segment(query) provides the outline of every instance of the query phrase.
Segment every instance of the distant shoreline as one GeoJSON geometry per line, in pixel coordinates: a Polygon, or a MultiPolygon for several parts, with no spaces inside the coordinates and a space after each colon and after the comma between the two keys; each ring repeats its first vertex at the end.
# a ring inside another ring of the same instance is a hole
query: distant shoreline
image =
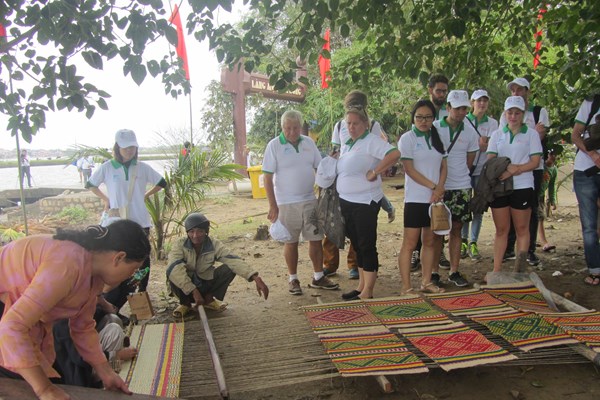
{"type": "MultiPolygon", "coordinates": [[[[30,160],[30,164],[32,167],[41,166],[49,166],[62,165],[67,166],[71,165],[71,160],[67,158],[58,158],[54,159],[36,159],[30,160]]],[[[171,158],[167,155],[147,155],[149,156],[140,155],[139,158],[141,161],[160,160],[166,160],[171,158]]],[[[0,168],[17,168],[17,162],[15,159],[10,161],[0,161],[0,168]]],[[[172,156],[174,159],[175,155],[172,156]]]]}

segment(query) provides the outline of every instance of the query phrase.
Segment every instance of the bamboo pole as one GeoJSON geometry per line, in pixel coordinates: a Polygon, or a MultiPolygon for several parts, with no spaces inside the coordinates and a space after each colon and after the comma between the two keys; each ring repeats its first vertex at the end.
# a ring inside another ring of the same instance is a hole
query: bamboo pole
{"type": "Polygon", "coordinates": [[[222,399],[229,399],[229,395],[222,367],[220,360],[208,322],[208,318],[207,317],[203,306],[199,306],[198,309],[208,346],[210,355],[213,363],[213,367],[216,375],[218,388],[222,399]]]}

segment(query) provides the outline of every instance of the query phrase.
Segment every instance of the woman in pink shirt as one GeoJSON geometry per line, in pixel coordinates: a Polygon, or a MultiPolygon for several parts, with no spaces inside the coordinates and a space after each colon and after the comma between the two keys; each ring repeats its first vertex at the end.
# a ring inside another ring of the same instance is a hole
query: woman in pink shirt
{"type": "Polygon", "coordinates": [[[120,220],[106,227],[91,226],[82,231],[60,230],[53,236],[45,235],[31,236],[11,243],[0,249],[0,310],[0,376],[21,377],[27,381],[40,399],[69,399],[68,395],[49,380],[60,376],[52,367],[55,357],[51,325],[58,319],[68,319],[72,338],[82,358],[92,366],[106,389],[119,390],[131,394],[125,383],[111,368],[101,348],[93,317],[97,298],[105,286],[114,287],[130,277],[139,267],[150,252],[150,244],[144,231],[139,224],[129,220],[120,220]]]}

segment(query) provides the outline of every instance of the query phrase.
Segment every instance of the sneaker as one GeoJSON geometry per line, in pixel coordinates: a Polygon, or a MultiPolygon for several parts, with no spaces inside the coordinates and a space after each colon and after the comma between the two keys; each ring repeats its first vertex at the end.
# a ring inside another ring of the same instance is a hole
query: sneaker
{"type": "Polygon", "coordinates": [[[392,223],[395,219],[396,215],[395,212],[395,208],[391,208],[393,209],[389,212],[388,213],[388,223],[392,223]]]}
{"type": "Polygon", "coordinates": [[[504,254],[503,261],[514,260],[516,260],[516,255],[514,251],[515,250],[506,250],[504,254]]]}
{"type": "Polygon", "coordinates": [[[302,295],[302,291],[299,280],[295,279],[289,282],[289,293],[293,295],[302,295]]]}
{"type": "Polygon", "coordinates": [[[360,278],[358,269],[356,268],[354,268],[349,270],[349,279],[355,280],[360,278]]]}
{"type": "Polygon", "coordinates": [[[537,266],[541,261],[534,252],[529,252],[527,256],[527,262],[532,266],[537,266]]]}
{"type": "Polygon", "coordinates": [[[476,260],[480,260],[482,257],[479,252],[478,247],[476,242],[471,242],[468,247],[468,253],[471,259],[476,260]]]}
{"type": "Polygon", "coordinates": [[[420,265],[420,255],[419,250],[415,250],[412,252],[411,259],[411,266],[410,270],[413,271],[415,271],[419,269],[420,265]]]}
{"type": "Polygon", "coordinates": [[[461,241],[461,251],[460,253],[461,259],[464,259],[468,257],[469,256],[468,253],[469,246],[468,246],[467,242],[463,241],[462,243],[461,241]]]}
{"type": "Polygon", "coordinates": [[[335,290],[339,288],[339,284],[334,283],[325,276],[324,276],[317,280],[313,279],[311,283],[309,283],[309,287],[314,288],[330,290],[335,290]]]}
{"type": "Polygon", "coordinates": [[[450,263],[448,259],[446,257],[443,251],[442,252],[439,261],[439,267],[446,270],[450,269],[450,263]]]}
{"type": "Polygon", "coordinates": [[[360,295],[361,292],[357,290],[352,290],[352,291],[344,293],[341,295],[342,299],[346,300],[350,300],[355,298],[360,295]]]}
{"type": "Polygon", "coordinates": [[[440,275],[437,273],[433,272],[431,276],[431,283],[436,286],[440,286],[440,275]]]}
{"type": "Polygon", "coordinates": [[[325,276],[333,276],[337,274],[337,272],[335,271],[333,271],[327,268],[323,268],[323,272],[325,276]]]}
{"type": "Polygon", "coordinates": [[[448,278],[449,281],[454,283],[456,286],[461,287],[467,286],[469,284],[467,280],[460,274],[461,273],[457,271],[455,272],[450,274],[448,278]]]}

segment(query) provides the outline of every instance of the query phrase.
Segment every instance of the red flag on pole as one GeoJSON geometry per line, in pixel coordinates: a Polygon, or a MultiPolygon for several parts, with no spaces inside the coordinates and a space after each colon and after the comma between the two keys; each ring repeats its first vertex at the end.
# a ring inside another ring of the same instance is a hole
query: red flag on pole
{"type": "Polygon", "coordinates": [[[185,76],[188,81],[190,79],[189,72],[187,53],[185,44],[183,28],[182,25],[179,10],[177,5],[175,5],[171,16],[168,21],[176,26],[177,30],[178,43],[176,49],[177,54],[183,61],[183,68],[185,72],[185,76]]]}
{"type": "MultiPolygon", "coordinates": [[[[327,72],[330,71],[331,64],[331,60],[320,55],[319,56],[318,61],[321,78],[321,88],[328,88],[328,81],[327,72]]],[[[330,31],[328,28],[325,33],[324,38],[326,41],[323,46],[324,50],[330,51],[330,31]]]]}
{"type": "MultiPolygon", "coordinates": [[[[539,52],[540,52],[542,45],[542,40],[541,40],[543,32],[541,28],[534,34],[534,38],[536,42],[535,47],[533,65],[535,70],[539,64],[540,60],[539,52]],[[539,41],[538,39],[539,36],[539,41]]],[[[538,20],[539,22],[543,18],[543,14],[547,11],[546,8],[542,7],[539,11],[538,16],[538,20]]]]}

